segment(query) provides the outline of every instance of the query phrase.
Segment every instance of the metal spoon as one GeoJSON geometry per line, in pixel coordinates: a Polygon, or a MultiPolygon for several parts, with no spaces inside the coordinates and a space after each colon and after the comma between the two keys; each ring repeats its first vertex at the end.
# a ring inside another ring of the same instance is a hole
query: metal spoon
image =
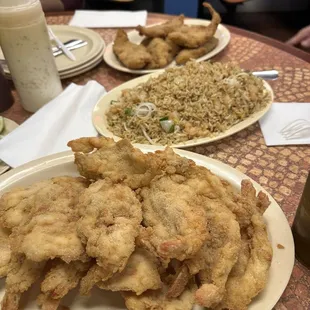
{"type": "Polygon", "coordinates": [[[278,78],[279,74],[280,73],[276,70],[267,70],[265,71],[255,71],[251,72],[254,76],[259,77],[266,80],[276,80],[278,78]]]}

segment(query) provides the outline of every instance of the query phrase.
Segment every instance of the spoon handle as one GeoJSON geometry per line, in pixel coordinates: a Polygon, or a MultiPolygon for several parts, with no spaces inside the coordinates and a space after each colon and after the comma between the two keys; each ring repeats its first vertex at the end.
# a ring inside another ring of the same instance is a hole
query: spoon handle
{"type": "Polygon", "coordinates": [[[276,70],[268,70],[266,71],[256,71],[252,72],[253,75],[261,78],[267,80],[274,80],[278,78],[279,74],[280,73],[276,70]]]}

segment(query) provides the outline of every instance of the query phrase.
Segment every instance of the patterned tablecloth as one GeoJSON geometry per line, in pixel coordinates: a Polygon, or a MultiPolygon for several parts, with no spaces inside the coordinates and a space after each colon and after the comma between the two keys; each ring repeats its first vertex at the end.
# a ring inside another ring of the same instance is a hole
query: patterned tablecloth
{"type": "MultiPolygon", "coordinates": [[[[292,223],[310,166],[310,146],[266,147],[258,122],[247,129],[233,136],[212,144],[195,147],[190,150],[222,161],[238,169],[261,184],[277,201],[286,215],[290,224],[292,223]]],[[[256,70],[274,68],[280,72],[280,79],[271,83],[275,93],[275,100],[281,102],[310,102],[310,64],[303,60],[281,49],[251,38],[251,36],[244,36],[233,32],[231,42],[225,50],[213,59],[220,61],[235,61],[243,68],[256,70]]],[[[296,261],[292,276],[286,290],[274,309],[281,310],[293,310],[310,309],[310,271],[296,261]]],[[[98,67],[84,74],[64,81],[65,86],[72,82],[79,84],[84,84],[90,80],[96,80],[103,85],[108,91],[117,86],[135,77],[135,76],[116,71],[102,62],[98,67]]],[[[15,93],[16,102],[11,109],[1,115],[21,123],[31,115],[24,111],[21,107],[15,93]]],[[[61,15],[48,17],[49,24],[67,24],[71,16],[61,15]]],[[[107,43],[111,42],[115,34],[115,29],[97,29],[96,31],[102,36],[107,43]]],[[[148,24],[164,21],[170,17],[151,13],[148,19],[148,24]]]]}

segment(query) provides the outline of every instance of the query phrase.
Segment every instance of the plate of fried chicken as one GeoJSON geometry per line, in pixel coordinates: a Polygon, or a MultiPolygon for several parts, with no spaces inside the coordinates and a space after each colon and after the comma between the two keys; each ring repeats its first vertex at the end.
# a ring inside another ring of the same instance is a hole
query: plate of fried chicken
{"type": "Polygon", "coordinates": [[[106,49],[104,55],[104,59],[109,66],[120,71],[138,74],[152,73],[161,69],[184,64],[193,59],[199,62],[212,58],[226,47],[230,40],[230,33],[227,28],[220,24],[221,19],[219,15],[208,2],[203,5],[208,8],[212,16],[211,21],[195,19],[184,19],[183,15],[175,17],[165,23],[152,25],[146,27],[138,26],[135,30],[128,33],[121,29],[118,29],[114,42],[109,44],[106,49]]]}
{"type": "Polygon", "coordinates": [[[84,309],[175,310],[208,309],[256,310],[260,309],[271,310],[283,292],[289,280],[294,262],[294,244],[289,225],[281,209],[272,197],[259,185],[240,172],[218,161],[190,152],[168,148],[141,145],[136,148],[126,140],[116,142],[109,138],[98,137],[73,140],[68,143],[74,152],[64,152],[37,160],[15,169],[0,177],[0,214],[1,236],[0,275],[6,278],[1,283],[2,310],[35,309],[51,310],[64,309],[80,310],[84,309]]]}

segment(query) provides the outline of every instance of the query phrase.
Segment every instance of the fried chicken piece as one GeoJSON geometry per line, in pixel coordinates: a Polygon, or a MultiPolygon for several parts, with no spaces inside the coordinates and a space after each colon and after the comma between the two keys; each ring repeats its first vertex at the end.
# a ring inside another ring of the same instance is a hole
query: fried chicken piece
{"type": "Polygon", "coordinates": [[[180,16],[174,18],[162,24],[148,27],[138,26],[136,28],[140,35],[144,35],[148,37],[155,38],[165,38],[169,33],[174,31],[176,30],[183,25],[184,21],[184,15],[180,15],[180,16]]]}
{"type": "Polygon", "coordinates": [[[121,29],[118,29],[116,37],[113,46],[113,51],[124,66],[131,69],[141,69],[145,67],[151,60],[151,56],[143,45],[138,45],[129,41],[128,37],[125,31],[121,29]]]}
{"type": "Polygon", "coordinates": [[[168,290],[166,294],[167,299],[175,298],[179,297],[184,291],[191,277],[188,267],[186,264],[182,264],[175,272],[175,274],[170,281],[169,289],[168,290]]]}
{"type": "Polygon", "coordinates": [[[147,47],[147,51],[149,52],[152,57],[151,62],[147,65],[146,69],[152,69],[163,68],[173,61],[174,56],[173,53],[172,48],[164,39],[160,38],[153,38],[147,47]]]}
{"type": "Polygon", "coordinates": [[[199,254],[197,258],[194,258],[188,262],[188,265],[192,274],[197,274],[197,267],[200,269],[199,276],[202,286],[197,290],[195,297],[198,304],[208,308],[214,308],[223,298],[225,291],[225,286],[229,275],[238,258],[241,247],[240,227],[233,213],[220,203],[216,202],[211,199],[206,199],[205,204],[207,218],[210,237],[205,243],[204,247],[199,254]],[[200,261],[200,266],[196,263],[200,261]]]}
{"type": "MultiPolygon", "coordinates": [[[[214,216],[219,217],[212,232],[212,223],[215,223],[215,219],[209,218],[208,225],[210,232],[211,238],[207,239],[206,243],[211,242],[211,246],[208,247],[208,255],[203,254],[202,257],[207,259],[212,259],[212,256],[217,257],[214,261],[215,265],[207,266],[206,271],[209,267],[213,270],[209,272],[203,281],[208,281],[197,293],[196,298],[202,303],[214,306],[223,296],[223,286],[230,270],[236,260],[236,242],[238,238],[238,231],[234,217],[226,211],[227,217],[219,212],[225,207],[235,215],[241,229],[241,231],[249,229],[252,225],[253,216],[260,216],[266,209],[270,203],[267,196],[261,192],[256,196],[256,191],[252,184],[249,180],[243,180],[241,186],[241,194],[228,183],[211,173],[208,169],[193,165],[192,162],[175,154],[169,148],[162,152],[157,152],[153,155],[154,159],[161,168],[169,174],[179,173],[186,178],[185,184],[194,190],[196,195],[204,197],[207,199],[220,206],[213,208],[217,211],[214,216]],[[216,238],[217,235],[216,230],[221,231],[221,229],[226,229],[226,234],[221,234],[216,238]],[[224,244],[214,243],[215,249],[212,249],[212,241],[222,241],[224,244]],[[229,271],[223,274],[223,267],[225,272],[225,270],[226,264],[229,271]],[[221,261],[221,256],[226,256],[226,261],[221,261]],[[209,285],[217,283],[217,287],[209,285]],[[221,222],[221,218],[226,219],[221,222]],[[222,249],[226,251],[221,253],[222,249]],[[235,234],[231,233],[235,230],[235,234]]],[[[199,252],[196,258],[191,261],[188,265],[192,274],[193,274],[203,266],[203,260],[199,260],[199,252]]],[[[267,256],[267,261],[261,277],[265,279],[267,273],[270,265],[271,255],[267,256]]],[[[262,243],[266,248],[270,249],[270,244],[266,235],[262,243]]],[[[239,284],[235,283],[232,287],[239,291],[242,291],[239,284]]],[[[211,203],[205,203],[206,208],[211,207],[211,203]]],[[[245,261],[246,253],[243,256],[242,261],[245,261]]],[[[249,295],[253,293],[252,298],[255,294],[253,289],[249,295]]],[[[254,249],[254,244],[251,244],[252,250],[254,249]]],[[[207,217],[211,214],[207,212],[207,217]]],[[[253,266],[252,269],[257,267],[253,266]]]]}
{"type": "Polygon", "coordinates": [[[180,51],[181,49],[181,47],[176,44],[167,37],[166,36],[165,40],[169,45],[171,49],[171,53],[174,58],[180,51]]]}
{"type": "Polygon", "coordinates": [[[41,306],[42,310],[57,310],[61,299],[71,290],[76,287],[79,283],[80,279],[86,274],[91,265],[91,261],[87,262],[75,261],[68,264],[60,260],[56,260],[53,267],[49,270],[41,284],[41,293],[38,297],[38,304],[41,306]]]}
{"type": "Polygon", "coordinates": [[[225,201],[229,209],[235,214],[238,221],[241,229],[247,228],[251,224],[252,216],[257,213],[262,215],[270,204],[270,202],[267,195],[260,191],[257,195],[254,187],[250,180],[244,179],[241,183],[241,192],[237,193],[230,184],[224,183],[226,194],[229,200],[225,201]]]}
{"type": "Polygon", "coordinates": [[[142,220],[142,212],[141,205],[134,192],[127,186],[123,184],[113,184],[109,179],[96,181],[81,195],[78,207],[81,217],[78,223],[78,232],[82,241],[86,246],[86,251],[89,256],[95,258],[99,266],[93,266],[83,280],[82,283],[84,294],[88,293],[92,286],[97,282],[109,279],[114,273],[122,271],[125,267],[130,256],[133,252],[135,248],[135,239],[139,232],[139,227],[142,220]]]}
{"type": "Polygon", "coordinates": [[[208,8],[212,16],[212,20],[208,26],[194,25],[195,26],[183,25],[182,27],[178,27],[174,32],[169,32],[168,38],[178,45],[188,48],[198,48],[202,46],[207,43],[207,41],[211,39],[214,35],[218,26],[221,21],[221,19],[219,15],[213,8],[210,4],[206,2],[202,5],[208,8]]]}
{"type": "Polygon", "coordinates": [[[253,215],[251,219],[251,224],[247,230],[247,234],[249,239],[249,248],[246,247],[246,243],[244,244],[245,252],[240,253],[241,257],[237,263],[241,266],[237,266],[229,278],[226,284],[226,294],[221,304],[215,309],[245,310],[253,298],[261,292],[265,286],[268,278],[268,273],[272,259],[272,248],[269,242],[265,224],[262,215],[258,214],[253,215]],[[250,249],[250,256],[248,259],[248,252],[250,249]],[[248,261],[245,268],[244,268],[246,261],[248,261]]]}
{"type": "Polygon", "coordinates": [[[75,162],[81,175],[82,175],[89,179],[95,180],[107,178],[111,179],[115,183],[123,182],[134,189],[144,186],[147,186],[154,177],[162,172],[153,163],[151,158],[137,149],[133,147],[129,141],[125,139],[115,143],[111,138],[100,137],[96,138],[83,138],[71,141],[67,144],[75,152],[75,162]]]}
{"type": "Polygon", "coordinates": [[[50,180],[47,186],[41,189],[34,197],[32,207],[28,217],[17,227],[13,231],[10,237],[12,250],[17,253],[23,253],[29,259],[36,262],[40,262],[52,258],[58,257],[67,262],[74,260],[82,259],[85,255],[84,247],[79,238],[76,229],[76,224],[79,217],[76,207],[79,196],[88,185],[88,181],[82,178],[66,177],[57,177],[50,180]]]}
{"type": "Polygon", "coordinates": [[[133,293],[126,292],[122,292],[122,295],[125,300],[125,303],[128,310],[148,310],[152,309],[161,310],[191,310],[194,305],[194,295],[197,287],[194,281],[191,281],[186,288],[182,294],[178,298],[172,299],[168,299],[166,296],[167,287],[165,287],[161,290],[153,291],[148,291],[138,296],[133,293]]]}
{"type": "Polygon", "coordinates": [[[120,273],[116,274],[108,280],[104,282],[100,282],[96,285],[101,289],[115,291],[130,291],[136,293],[136,295],[140,295],[147,290],[156,290],[161,288],[161,281],[160,276],[158,270],[158,263],[154,256],[150,254],[147,250],[140,248],[136,248],[135,252],[130,257],[124,270],[120,273]]]}
{"type": "Polygon", "coordinates": [[[196,59],[201,57],[205,55],[211,51],[216,47],[218,43],[218,39],[214,37],[212,37],[208,42],[204,44],[204,46],[192,49],[184,49],[180,51],[175,60],[178,65],[180,65],[184,64],[192,59],[196,59]]]}
{"type": "Polygon", "coordinates": [[[10,231],[7,229],[0,226],[0,278],[6,276],[8,272],[9,265],[11,257],[11,249],[9,239],[10,231]]]}
{"type": "Polygon", "coordinates": [[[40,276],[44,268],[45,262],[37,263],[29,260],[23,255],[13,253],[11,258],[6,279],[5,294],[2,301],[2,310],[19,310],[19,303],[22,293],[28,290],[31,286],[40,276]]]}
{"type": "Polygon", "coordinates": [[[15,227],[19,226],[22,221],[27,217],[34,203],[34,199],[36,194],[46,187],[50,186],[51,182],[50,180],[38,182],[28,187],[21,187],[12,189],[8,192],[4,193],[0,199],[0,223],[2,226],[11,230],[15,227]]]}
{"type": "Polygon", "coordinates": [[[171,176],[164,176],[152,181],[149,188],[143,188],[140,194],[143,200],[142,204],[143,212],[143,224],[146,228],[142,230],[140,237],[141,242],[153,253],[164,260],[168,260],[175,258],[179,260],[183,260],[192,256],[199,251],[207,237],[207,224],[204,209],[202,203],[195,194],[194,190],[184,184],[186,180],[183,176],[173,175],[171,176]]]}

